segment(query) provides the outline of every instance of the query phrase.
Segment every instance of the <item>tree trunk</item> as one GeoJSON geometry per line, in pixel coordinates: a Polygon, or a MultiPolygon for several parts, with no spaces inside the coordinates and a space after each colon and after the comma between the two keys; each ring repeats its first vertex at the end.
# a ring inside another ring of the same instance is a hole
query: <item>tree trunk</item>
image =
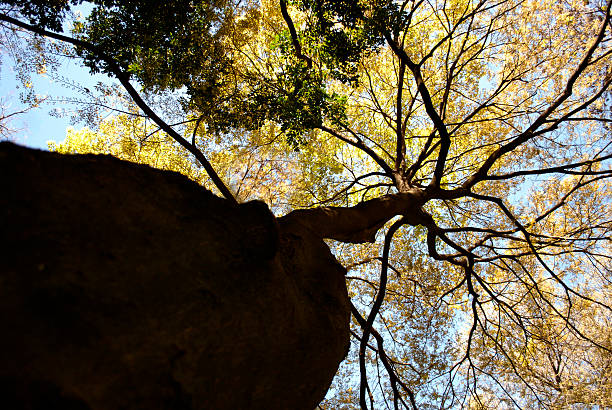
{"type": "Polygon", "coordinates": [[[307,229],[292,216],[277,221],[261,201],[238,205],[217,197],[178,174],[120,161],[111,157],[87,155],[67,156],[26,149],[4,142],[0,146],[0,239],[3,245],[0,285],[0,408],[21,409],[313,409],[324,396],[348,347],[350,309],[343,270],[315,230],[307,229]]]}

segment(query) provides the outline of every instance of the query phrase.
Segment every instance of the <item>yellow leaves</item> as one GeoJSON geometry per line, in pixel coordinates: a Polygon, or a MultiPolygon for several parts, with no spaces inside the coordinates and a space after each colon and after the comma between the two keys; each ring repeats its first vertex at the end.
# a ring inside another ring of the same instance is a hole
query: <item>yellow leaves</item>
{"type": "Polygon", "coordinates": [[[47,73],[47,67],[43,59],[43,61],[37,64],[36,68],[36,72],[39,76],[40,75],[47,73]]]}
{"type": "Polygon", "coordinates": [[[61,153],[80,153],[110,154],[124,160],[147,164],[154,167],[179,172],[202,184],[204,177],[204,173],[194,165],[188,154],[184,152],[163,135],[158,134],[147,136],[149,131],[153,131],[152,127],[147,127],[141,118],[136,118],[125,115],[120,115],[115,117],[109,117],[101,123],[98,132],[85,128],[78,130],[68,128],[65,140],[59,143],[52,141],[48,142],[49,150],[61,153]]]}
{"type": "MultiPolygon", "coordinates": [[[[218,173],[240,201],[262,199],[278,214],[285,213],[294,206],[313,202],[318,198],[329,194],[330,178],[342,170],[335,159],[335,141],[313,137],[312,143],[296,154],[284,142],[283,135],[271,123],[259,130],[234,136],[227,134],[211,142],[212,137],[201,131],[196,135],[202,147],[208,146],[204,151],[218,173]]],[[[99,125],[97,130],[68,128],[65,140],[59,143],[52,141],[48,143],[50,150],[62,153],[87,153],[110,154],[122,159],[178,172],[207,187],[211,187],[206,174],[200,166],[195,163],[190,154],[140,117],[121,114],[106,118],[99,125]]],[[[185,129],[185,136],[190,139],[193,129],[193,125],[185,129]]]]}
{"type": "Polygon", "coordinates": [[[63,154],[109,153],[110,149],[105,143],[96,133],[86,128],[78,131],[71,127],[66,130],[67,135],[64,141],[60,143],[53,141],[49,141],[47,142],[49,150],[63,154]]]}

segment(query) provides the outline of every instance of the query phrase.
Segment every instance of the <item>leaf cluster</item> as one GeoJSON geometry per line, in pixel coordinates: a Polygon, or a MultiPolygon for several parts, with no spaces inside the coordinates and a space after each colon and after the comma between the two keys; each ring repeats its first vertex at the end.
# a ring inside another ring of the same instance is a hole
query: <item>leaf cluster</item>
{"type": "Polygon", "coordinates": [[[384,40],[379,29],[388,27],[389,23],[397,17],[399,12],[397,5],[390,1],[371,1],[349,0],[336,1],[316,0],[298,0],[294,2],[296,8],[308,16],[306,28],[301,31],[306,44],[311,48],[316,50],[321,61],[329,70],[333,78],[344,83],[355,84],[358,80],[358,65],[366,55],[374,51],[383,44],[384,40]]]}
{"type": "Polygon", "coordinates": [[[34,0],[30,1],[14,0],[9,0],[1,2],[28,19],[31,24],[43,29],[50,29],[54,31],[61,31],[62,27],[62,23],[71,5],[76,5],[81,4],[84,0],[34,0]]]}
{"type": "MultiPolygon", "coordinates": [[[[223,56],[223,49],[219,41],[225,28],[224,13],[227,1],[211,2],[192,2],[174,1],[166,2],[163,7],[151,7],[150,2],[138,1],[103,1],[93,9],[85,23],[76,27],[77,34],[85,40],[96,45],[99,51],[114,60],[124,70],[136,78],[145,88],[176,89],[193,80],[192,77],[204,72],[210,76],[209,70],[218,70],[221,74],[228,63],[223,56]]],[[[108,71],[107,62],[100,60],[99,53],[94,54],[87,50],[79,50],[87,65],[93,72],[108,71]]],[[[204,81],[213,82],[218,79],[202,76],[204,81]]]]}

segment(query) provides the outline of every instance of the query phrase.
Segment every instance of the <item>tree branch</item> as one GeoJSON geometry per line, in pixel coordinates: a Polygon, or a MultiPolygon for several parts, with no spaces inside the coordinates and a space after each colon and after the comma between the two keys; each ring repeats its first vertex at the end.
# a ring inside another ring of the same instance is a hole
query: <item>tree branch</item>
{"type": "Polygon", "coordinates": [[[410,69],[417,85],[418,90],[422,97],[426,112],[433,123],[440,136],[440,149],[433,176],[429,186],[432,188],[439,188],[450,146],[450,137],[447,128],[433,104],[433,100],[425,83],[421,73],[420,66],[414,63],[402,48],[393,40],[388,32],[383,33],[387,42],[393,51],[404,64],[410,69]]]}
{"type": "Polygon", "coordinates": [[[204,168],[214,184],[224,197],[233,203],[237,203],[235,198],[220,178],[208,160],[203,153],[179,134],[156,114],[142,98],[129,81],[129,77],[126,73],[122,71],[114,60],[99,50],[99,48],[93,44],[57,33],[42,29],[37,27],[23,22],[3,14],[0,14],[0,20],[1,20],[43,36],[69,43],[76,46],[81,47],[92,52],[107,63],[110,71],[119,81],[140,109],[160,127],[165,132],[193,155],[200,163],[204,168]]]}
{"type": "Polygon", "coordinates": [[[400,215],[405,216],[405,223],[416,225],[426,223],[420,208],[425,201],[425,194],[420,189],[414,189],[408,192],[389,195],[363,202],[353,207],[326,207],[296,210],[278,219],[280,223],[295,225],[301,225],[318,236],[324,238],[353,243],[374,242],[376,233],[388,221],[395,216],[400,215]]]}
{"type": "Polygon", "coordinates": [[[396,231],[403,225],[407,223],[404,217],[392,224],[385,236],[382,258],[382,263],[379,289],[373,306],[367,318],[366,323],[362,325],[363,331],[359,352],[359,358],[361,378],[360,391],[360,404],[363,409],[367,409],[365,398],[365,391],[367,384],[367,375],[365,365],[365,351],[374,321],[379,312],[385,297],[387,280],[388,262],[391,242],[396,231]]]}
{"type": "Polygon", "coordinates": [[[512,141],[507,144],[500,147],[489,156],[481,167],[463,184],[463,188],[470,188],[485,178],[488,172],[497,160],[504,155],[512,151],[522,144],[534,137],[537,129],[546,122],[549,116],[565,101],[572,95],[574,85],[577,80],[590,64],[590,60],[598,47],[603,41],[607,27],[610,21],[610,11],[612,0],[608,0],[606,15],[595,40],[583,57],[581,61],[574,71],[568,79],[564,90],[552,104],[543,112],[538,117],[530,126],[512,141]]]}
{"type": "Polygon", "coordinates": [[[291,37],[293,46],[297,57],[301,60],[306,62],[308,69],[312,68],[312,59],[308,56],[303,54],[301,46],[295,27],[291,18],[288,12],[285,0],[279,0],[280,5],[281,13],[287,25],[290,32],[291,37]]]}
{"type": "Polygon", "coordinates": [[[389,176],[393,176],[393,171],[389,165],[372,149],[366,145],[362,140],[357,138],[353,140],[341,134],[335,130],[325,126],[320,126],[319,128],[334,137],[340,140],[361,150],[373,159],[385,172],[389,176]]]}
{"type": "Polygon", "coordinates": [[[398,77],[398,88],[396,100],[396,149],[395,170],[400,173],[405,161],[406,146],[402,123],[402,116],[403,96],[404,80],[406,65],[402,60],[400,63],[398,77]]]}

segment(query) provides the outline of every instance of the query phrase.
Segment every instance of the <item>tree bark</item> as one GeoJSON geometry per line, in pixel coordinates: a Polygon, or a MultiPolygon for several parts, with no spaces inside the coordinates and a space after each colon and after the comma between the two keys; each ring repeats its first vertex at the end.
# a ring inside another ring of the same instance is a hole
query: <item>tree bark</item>
{"type": "Polygon", "coordinates": [[[264,203],[255,201],[238,205],[216,196],[182,175],[98,155],[63,155],[23,148],[9,143],[0,143],[0,241],[3,245],[0,276],[0,409],[176,410],[207,409],[312,409],[322,400],[349,346],[350,305],[345,282],[345,271],[318,235],[279,224],[264,203]]]}
{"type": "Polygon", "coordinates": [[[304,229],[308,229],[321,238],[330,239],[346,242],[355,243],[374,242],[376,233],[384,224],[395,216],[400,215],[405,216],[411,225],[417,225],[425,221],[421,209],[422,205],[426,202],[426,195],[424,191],[417,189],[412,189],[404,193],[393,194],[363,202],[353,207],[325,207],[295,210],[283,217],[279,218],[280,222],[287,225],[301,225],[304,229]]]}

